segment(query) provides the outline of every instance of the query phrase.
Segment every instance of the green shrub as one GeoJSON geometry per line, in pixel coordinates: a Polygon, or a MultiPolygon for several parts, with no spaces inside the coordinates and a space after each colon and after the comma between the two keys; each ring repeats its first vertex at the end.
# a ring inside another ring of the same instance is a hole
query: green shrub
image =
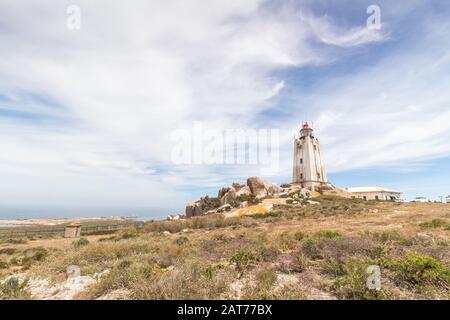
{"type": "Polygon", "coordinates": [[[133,263],[129,260],[123,260],[118,264],[118,268],[123,269],[130,267],[132,264],[133,263]]]}
{"type": "Polygon", "coordinates": [[[43,261],[48,255],[48,250],[42,247],[35,247],[37,248],[33,248],[28,252],[31,252],[31,259],[35,261],[43,261]]]}
{"type": "Polygon", "coordinates": [[[275,218],[279,218],[282,216],[282,212],[280,211],[270,211],[272,212],[263,213],[259,213],[251,215],[250,217],[254,219],[258,219],[275,218]]]}
{"type": "Polygon", "coordinates": [[[30,299],[30,294],[26,289],[27,284],[28,282],[27,280],[21,281],[18,279],[14,277],[7,279],[4,283],[0,283],[0,299],[20,299],[18,300],[30,299]]]}
{"type": "Polygon", "coordinates": [[[175,241],[176,244],[181,245],[182,245],[188,242],[190,240],[187,237],[184,236],[177,238],[175,241]]]}
{"type": "Polygon", "coordinates": [[[270,290],[276,282],[277,280],[277,275],[275,271],[270,269],[268,270],[263,270],[258,272],[255,277],[258,284],[259,289],[266,292],[270,290]]]}
{"type": "Polygon", "coordinates": [[[450,271],[443,265],[431,257],[416,253],[409,253],[400,259],[395,260],[391,263],[390,267],[396,271],[399,278],[402,281],[412,285],[419,289],[424,286],[428,285],[441,286],[445,287],[450,285],[450,271]]]}
{"type": "Polygon", "coordinates": [[[137,232],[129,231],[125,232],[119,237],[122,239],[129,239],[138,237],[140,235],[137,232]]]}
{"type": "Polygon", "coordinates": [[[299,231],[294,233],[294,238],[298,241],[300,241],[304,239],[305,238],[305,234],[303,232],[299,231]]]}
{"type": "Polygon", "coordinates": [[[445,221],[444,221],[440,219],[434,219],[428,222],[421,223],[419,226],[424,229],[437,228],[443,227],[448,225],[447,224],[445,221]]]}
{"type": "Polygon", "coordinates": [[[205,274],[208,279],[213,279],[213,278],[217,271],[225,268],[225,265],[220,263],[216,264],[211,264],[206,267],[205,274]]]}
{"type": "Polygon", "coordinates": [[[27,242],[27,240],[22,238],[9,238],[11,239],[7,239],[0,242],[11,244],[26,244],[27,242]]]}
{"type": "Polygon", "coordinates": [[[0,269],[7,269],[9,267],[8,263],[2,260],[0,260],[0,269]]]}
{"type": "Polygon", "coordinates": [[[332,230],[321,230],[323,231],[319,231],[314,234],[314,237],[321,238],[335,238],[340,237],[342,236],[341,232],[332,230]]]}
{"type": "Polygon", "coordinates": [[[2,248],[4,249],[0,249],[0,254],[10,255],[14,254],[17,250],[14,248],[2,248]]]}
{"type": "Polygon", "coordinates": [[[247,201],[249,205],[253,205],[261,203],[262,201],[259,199],[253,194],[247,195],[248,194],[245,194],[238,196],[237,199],[240,203],[241,202],[247,201]]]}
{"type": "Polygon", "coordinates": [[[383,290],[369,289],[367,286],[367,280],[368,278],[367,269],[370,264],[367,261],[354,258],[347,258],[343,266],[343,270],[344,276],[336,280],[335,281],[332,287],[336,294],[339,298],[373,300],[384,300],[392,298],[392,294],[383,290]]]}
{"type": "Polygon", "coordinates": [[[320,266],[321,268],[321,272],[332,275],[335,277],[341,276],[345,274],[345,272],[343,264],[340,260],[334,257],[327,257],[322,261],[321,262],[320,266]]]}
{"type": "Polygon", "coordinates": [[[72,242],[72,245],[77,248],[80,247],[85,246],[89,244],[89,240],[85,238],[81,238],[72,242]]]}
{"type": "Polygon", "coordinates": [[[383,243],[390,243],[395,242],[404,245],[412,245],[414,241],[410,238],[408,238],[401,234],[397,231],[389,231],[375,232],[377,231],[369,232],[367,230],[366,234],[374,240],[383,243]]]}
{"type": "Polygon", "coordinates": [[[111,241],[118,241],[121,239],[116,237],[116,236],[109,236],[111,237],[107,237],[98,239],[98,242],[111,241]]]}
{"type": "Polygon", "coordinates": [[[322,257],[322,255],[321,251],[323,247],[320,239],[312,238],[313,237],[308,237],[303,240],[302,245],[302,252],[304,252],[306,256],[307,256],[312,259],[317,259],[322,257]]]}
{"type": "Polygon", "coordinates": [[[202,211],[205,212],[214,209],[218,208],[221,206],[220,199],[216,197],[212,197],[206,196],[199,200],[202,211]]]}
{"type": "Polygon", "coordinates": [[[277,241],[278,242],[280,247],[285,250],[291,250],[297,247],[298,243],[298,241],[295,237],[294,234],[287,232],[283,232],[278,236],[277,241]]]}
{"type": "Polygon", "coordinates": [[[245,250],[240,250],[232,255],[230,258],[230,262],[235,264],[238,271],[242,272],[246,270],[252,262],[257,260],[257,258],[255,254],[249,251],[245,250]]]}

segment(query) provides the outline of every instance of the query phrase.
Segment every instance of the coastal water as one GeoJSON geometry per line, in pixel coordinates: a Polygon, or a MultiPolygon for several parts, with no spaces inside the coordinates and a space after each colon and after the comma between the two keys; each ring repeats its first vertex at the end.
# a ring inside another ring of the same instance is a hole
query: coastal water
{"type": "Polygon", "coordinates": [[[141,220],[157,220],[166,218],[168,214],[172,214],[180,211],[168,208],[148,207],[95,207],[73,206],[26,206],[0,205],[0,220],[14,220],[37,219],[79,218],[80,217],[108,217],[112,216],[131,217],[135,217],[141,220]]]}

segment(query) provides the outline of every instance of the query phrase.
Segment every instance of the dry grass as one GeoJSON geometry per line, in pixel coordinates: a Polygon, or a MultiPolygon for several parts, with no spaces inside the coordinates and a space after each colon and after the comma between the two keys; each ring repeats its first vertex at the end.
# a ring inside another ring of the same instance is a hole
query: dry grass
{"type": "MultiPolygon", "coordinates": [[[[433,298],[448,299],[450,280],[447,273],[450,266],[449,232],[446,228],[450,217],[450,206],[439,204],[399,204],[387,202],[365,202],[357,200],[326,197],[318,199],[322,205],[309,205],[302,207],[283,205],[276,208],[276,214],[262,216],[225,219],[221,214],[185,220],[149,222],[140,230],[133,229],[125,230],[112,236],[91,238],[79,246],[68,243],[49,250],[41,260],[32,259],[28,266],[30,273],[58,281],[63,275],[68,265],[79,265],[84,275],[109,270],[108,274],[82,294],[83,298],[94,299],[118,289],[129,289],[132,299],[209,299],[232,298],[267,299],[378,299],[433,298]],[[365,268],[373,263],[382,268],[382,292],[369,291],[365,285],[365,268]]],[[[0,259],[9,265],[13,258],[22,255],[33,246],[33,240],[26,244],[5,244],[0,247],[0,259]]]]}

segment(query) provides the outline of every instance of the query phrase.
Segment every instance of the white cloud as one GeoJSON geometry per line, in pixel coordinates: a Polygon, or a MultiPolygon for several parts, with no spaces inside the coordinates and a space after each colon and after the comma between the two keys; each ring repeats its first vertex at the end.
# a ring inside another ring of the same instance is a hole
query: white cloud
{"type": "Polygon", "coordinates": [[[204,180],[221,181],[224,177],[214,172],[215,168],[205,167],[185,170],[170,167],[170,134],[173,129],[189,126],[193,120],[203,120],[209,126],[217,129],[235,126],[253,127],[253,116],[270,106],[269,100],[283,90],[283,78],[273,77],[272,72],[286,68],[328,63],[333,58],[316,44],[349,47],[381,40],[383,35],[356,28],[347,29],[337,26],[328,19],[301,13],[290,6],[268,9],[262,0],[242,1],[142,1],[124,2],[98,1],[77,1],[82,13],[81,31],[68,31],[65,23],[67,2],[42,1],[38,3],[14,0],[1,2],[0,49],[0,94],[8,99],[0,103],[0,111],[32,113],[32,119],[1,118],[0,123],[0,190],[10,202],[113,203],[166,204],[176,197],[186,199],[188,195],[175,191],[176,187],[204,180]],[[43,97],[53,103],[38,102],[35,97],[43,97]],[[167,168],[164,172],[159,172],[159,166],[167,168]]]}

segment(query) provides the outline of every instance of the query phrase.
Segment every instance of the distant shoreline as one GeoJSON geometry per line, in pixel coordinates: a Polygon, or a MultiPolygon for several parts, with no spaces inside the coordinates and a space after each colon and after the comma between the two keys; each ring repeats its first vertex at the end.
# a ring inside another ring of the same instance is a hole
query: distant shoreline
{"type": "Polygon", "coordinates": [[[130,216],[126,217],[122,216],[109,216],[107,217],[89,217],[67,218],[60,218],[38,219],[10,219],[0,220],[0,228],[11,228],[23,226],[53,226],[75,222],[82,223],[108,221],[126,221],[131,220],[139,218],[135,216],[130,216]]]}

